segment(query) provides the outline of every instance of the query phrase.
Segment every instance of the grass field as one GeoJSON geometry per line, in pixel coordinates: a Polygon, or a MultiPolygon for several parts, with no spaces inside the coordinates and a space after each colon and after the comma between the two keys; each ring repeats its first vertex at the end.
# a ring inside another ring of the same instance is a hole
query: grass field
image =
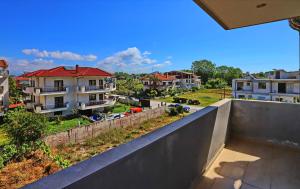
{"type": "MultiPolygon", "coordinates": [[[[196,100],[199,100],[201,104],[198,106],[205,107],[214,103],[220,100],[224,97],[224,90],[222,89],[201,89],[201,90],[194,92],[187,92],[178,96],[179,97],[196,100]]],[[[173,101],[173,97],[168,97],[166,98],[160,98],[159,101],[167,102],[172,103],[173,101]]],[[[230,88],[225,90],[226,98],[230,98],[231,96],[231,92],[230,88]]]]}
{"type": "Polygon", "coordinates": [[[129,105],[118,103],[113,107],[112,113],[120,113],[127,112],[130,108],[132,106],[129,105]]]}
{"type": "Polygon", "coordinates": [[[92,139],[86,141],[82,143],[65,145],[62,145],[53,150],[60,155],[65,159],[69,160],[73,164],[89,158],[95,155],[103,152],[122,144],[148,133],[158,128],[162,127],[183,117],[183,115],[173,116],[168,116],[167,114],[163,114],[163,115],[157,118],[146,121],[142,123],[137,127],[130,127],[124,128],[122,127],[113,129],[107,132],[103,133],[96,137],[92,139]]]}
{"type": "Polygon", "coordinates": [[[81,127],[82,126],[87,125],[91,123],[92,122],[88,120],[84,118],[79,117],[81,118],[75,118],[67,120],[63,120],[59,123],[58,123],[55,121],[50,121],[47,127],[46,134],[48,135],[61,132],[66,131],[79,125],[79,123],[81,127]]]}

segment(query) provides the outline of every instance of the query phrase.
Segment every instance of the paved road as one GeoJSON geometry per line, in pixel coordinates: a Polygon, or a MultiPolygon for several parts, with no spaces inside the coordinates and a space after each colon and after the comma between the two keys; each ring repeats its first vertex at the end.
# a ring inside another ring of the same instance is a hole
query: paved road
{"type": "MultiPolygon", "coordinates": [[[[193,112],[203,109],[204,107],[189,105],[181,104],[184,106],[189,106],[191,108],[191,112],[193,112]]],[[[161,106],[161,102],[159,101],[151,100],[150,103],[151,106],[154,107],[158,107],[160,104],[161,106]]],[[[175,103],[167,103],[167,105],[173,104],[177,104],[175,103]]]]}

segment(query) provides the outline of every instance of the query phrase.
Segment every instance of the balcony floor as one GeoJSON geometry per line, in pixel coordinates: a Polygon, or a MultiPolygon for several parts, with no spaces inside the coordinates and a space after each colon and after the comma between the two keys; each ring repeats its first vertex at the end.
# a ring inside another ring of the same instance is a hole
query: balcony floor
{"type": "Polygon", "coordinates": [[[195,188],[200,189],[300,189],[300,151],[295,150],[290,148],[286,148],[272,145],[235,139],[230,141],[230,142],[217,158],[206,172],[201,179],[200,184],[195,188]]]}

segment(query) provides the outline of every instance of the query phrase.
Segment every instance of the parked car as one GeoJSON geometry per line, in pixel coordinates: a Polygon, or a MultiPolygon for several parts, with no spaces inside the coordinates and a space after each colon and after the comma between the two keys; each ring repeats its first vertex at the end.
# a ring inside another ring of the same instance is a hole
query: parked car
{"type": "Polygon", "coordinates": [[[186,106],[184,106],[183,109],[184,112],[190,112],[190,107],[186,106]]]}
{"type": "Polygon", "coordinates": [[[133,108],[129,108],[131,109],[125,113],[125,116],[128,116],[134,113],[138,113],[143,111],[143,108],[139,107],[131,107],[133,108]]]}
{"type": "Polygon", "coordinates": [[[94,114],[88,118],[90,119],[90,120],[94,122],[96,121],[100,121],[105,119],[105,115],[103,114],[94,114]]]}
{"type": "Polygon", "coordinates": [[[181,106],[181,105],[177,103],[178,104],[169,104],[168,107],[171,108],[175,108],[179,106],[181,106]]]}
{"type": "Polygon", "coordinates": [[[119,119],[123,117],[125,117],[125,115],[123,114],[117,113],[119,114],[111,114],[108,116],[107,116],[106,120],[110,120],[119,119]]]}

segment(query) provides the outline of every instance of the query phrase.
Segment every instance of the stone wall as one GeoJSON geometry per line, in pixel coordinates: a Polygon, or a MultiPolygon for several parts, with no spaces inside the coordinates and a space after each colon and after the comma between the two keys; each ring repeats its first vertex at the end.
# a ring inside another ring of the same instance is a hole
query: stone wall
{"type": "Polygon", "coordinates": [[[87,126],[84,126],[71,129],[67,131],[48,136],[44,138],[44,140],[48,145],[52,146],[56,146],[61,144],[81,142],[87,139],[95,137],[104,132],[110,129],[120,127],[136,126],[137,127],[143,122],[153,118],[156,118],[162,115],[165,111],[165,107],[160,107],[153,109],[147,110],[143,112],[134,114],[130,116],[119,119],[117,119],[109,121],[103,121],[95,122],[87,126]]]}

